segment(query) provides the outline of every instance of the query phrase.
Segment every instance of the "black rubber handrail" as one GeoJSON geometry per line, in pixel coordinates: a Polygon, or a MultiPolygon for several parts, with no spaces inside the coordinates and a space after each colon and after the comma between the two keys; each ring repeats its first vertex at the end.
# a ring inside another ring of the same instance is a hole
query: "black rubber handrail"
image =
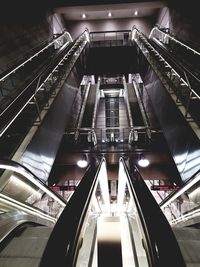
{"type": "MultiPolygon", "coordinates": [[[[61,195],[54,191],[45,184],[43,180],[42,180],[38,177],[25,166],[18,162],[8,159],[0,159],[0,169],[5,170],[9,170],[9,166],[11,170],[13,166],[15,168],[17,169],[15,171],[23,175],[22,173],[23,173],[27,174],[33,178],[38,181],[38,183],[57,198],[64,204],[66,205],[67,202],[61,195]],[[7,165],[7,169],[6,167],[7,165]]],[[[25,178],[25,175],[24,176],[25,178]]]]}
{"type": "Polygon", "coordinates": [[[128,179],[131,190],[133,194],[138,211],[144,231],[146,235],[146,245],[149,247],[145,247],[148,257],[150,267],[167,267],[171,266],[182,267],[186,267],[185,263],[178,244],[176,239],[170,226],[166,218],[146,185],[136,166],[132,165],[131,162],[125,163],[124,159],[121,159],[128,179]],[[126,165],[129,164],[129,167],[126,165]]]}
{"type": "Polygon", "coordinates": [[[82,242],[80,234],[82,230],[83,225],[91,200],[93,193],[98,181],[97,179],[101,164],[104,159],[102,159],[100,163],[96,162],[92,162],[88,167],[84,176],[81,180],[78,186],[61,215],[54,228],[48,242],[39,266],[42,267],[56,266],[63,267],[69,266],[70,267],[74,267],[76,263],[78,252],[82,242]]]}

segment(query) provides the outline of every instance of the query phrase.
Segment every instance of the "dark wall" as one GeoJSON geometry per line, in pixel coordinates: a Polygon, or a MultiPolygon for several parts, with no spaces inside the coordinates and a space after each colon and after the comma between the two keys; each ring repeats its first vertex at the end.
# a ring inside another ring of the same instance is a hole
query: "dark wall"
{"type": "Polygon", "coordinates": [[[19,5],[14,11],[11,6],[9,10],[5,6],[2,10],[1,8],[0,23],[0,72],[1,72],[14,64],[14,63],[23,59],[25,55],[33,49],[37,47],[43,42],[49,40],[52,36],[52,30],[49,22],[48,17],[45,12],[38,12],[33,15],[34,9],[30,13],[30,9],[25,7],[24,6],[21,10],[19,5]]]}
{"type": "Polygon", "coordinates": [[[195,10],[195,6],[194,5],[194,10],[193,10],[191,15],[190,13],[191,11],[189,7],[193,5],[190,3],[187,7],[183,4],[180,5],[180,9],[178,10],[172,6],[170,12],[171,20],[170,27],[172,34],[173,34],[179,38],[179,40],[191,45],[191,46],[195,48],[196,46],[199,50],[200,39],[199,22],[199,13],[198,16],[198,21],[197,19],[197,15],[195,10]],[[189,12],[190,16],[188,15],[187,11],[189,12]]]}
{"type": "Polygon", "coordinates": [[[62,23],[59,19],[59,17],[54,15],[51,11],[51,7],[46,0],[42,1],[25,1],[21,0],[17,1],[6,0],[2,0],[0,4],[0,69],[0,73],[6,70],[21,61],[29,55],[31,55],[40,48],[43,43],[52,40],[53,34],[55,31],[59,32],[59,28],[63,28],[62,23]]]}
{"type": "Polygon", "coordinates": [[[168,1],[168,8],[163,8],[163,10],[161,10],[160,15],[157,22],[158,24],[164,27],[168,27],[170,30],[171,34],[175,35],[179,40],[185,43],[190,45],[195,48],[199,50],[200,42],[199,19],[199,12],[198,1],[194,0],[187,1],[177,0],[172,0],[168,1]]]}
{"type": "Polygon", "coordinates": [[[87,70],[87,74],[101,75],[104,74],[124,74],[133,73],[137,72],[137,58],[136,51],[135,47],[131,46],[127,47],[102,47],[90,48],[88,53],[87,70]]]}

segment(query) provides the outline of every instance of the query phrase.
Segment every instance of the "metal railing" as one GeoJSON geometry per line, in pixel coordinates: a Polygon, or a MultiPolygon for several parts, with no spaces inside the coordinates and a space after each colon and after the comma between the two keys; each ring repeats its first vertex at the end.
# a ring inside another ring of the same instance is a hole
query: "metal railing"
{"type": "Polygon", "coordinates": [[[148,40],[145,35],[140,32],[136,27],[133,27],[132,34],[132,38],[137,44],[148,61],[152,66],[156,72],[160,74],[163,79],[167,82],[167,86],[165,87],[169,90],[170,94],[173,90],[176,96],[176,100],[175,101],[178,105],[182,104],[185,108],[184,117],[190,122],[192,117],[195,121],[195,117],[192,113],[191,107],[192,105],[192,100],[197,101],[200,105],[200,95],[197,91],[197,89],[200,84],[200,80],[196,77],[189,71],[184,70],[175,60],[171,59],[170,64],[161,53],[157,50],[154,47],[148,40]],[[191,84],[191,80],[195,81],[195,87],[194,89],[194,84],[191,84]]]}
{"type": "Polygon", "coordinates": [[[169,192],[167,196],[165,198],[159,205],[163,211],[171,225],[175,225],[176,224],[180,225],[185,226],[192,224],[199,223],[200,219],[199,199],[200,193],[200,183],[199,185],[200,179],[200,169],[177,190],[174,192],[169,192]]]}
{"type": "MultiPolygon", "coordinates": [[[[128,200],[132,198],[135,203],[136,210],[134,211],[135,215],[140,223],[143,243],[143,247],[145,251],[148,262],[148,266],[155,267],[155,266],[160,267],[177,266],[184,267],[186,266],[178,244],[176,239],[168,222],[146,185],[136,166],[132,166],[131,162],[125,162],[123,158],[121,158],[120,161],[122,171],[120,176],[121,180],[125,180],[124,183],[126,183],[128,188],[127,197],[128,200]],[[168,248],[166,251],[166,244],[168,244],[168,248]]],[[[126,188],[124,184],[124,189],[126,188]]]]}
{"type": "Polygon", "coordinates": [[[36,57],[47,49],[51,46],[57,43],[59,48],[61,46],[63,45],[61,44],[58,43],[62,40],[62,43],[65,44],[73,41],[71,35],[70,36],[69,32],[64,32],[64,33],[52,41],[47,45],[44,47],[39,51],[20,64],[16,67],[15,67],[10,71],[4,75],[4,74],[0,76],[0,82],[5,81],[5,79],[9,77],[10,75],[14,73],[19,69],[22,67],[24,67],[26,64],[27,63],[31,61],[36,57]],[[65,39],[66,37],[66,41],[65,39]]]}
{"type": "MultiPolygon", "coordinates": [[[[54,84],[62,79],[68,75],[87,42],[88,32],[84,32],[78,37],[74,43],[73,42],[69,48],[68,44],[63,46],[60,52],[60,57],[58,57],[57,61],[50,65],[41,73],[27,86],[24,89],[0,114],[0,136],[2,136],[5,132],[12,124],[15,120],[22,112],[28,104],[35,104],[37,109],[39,122],[41,121],[40,113],[41,111],[38,104],[37,99],[37,95],[40,91],[40,93],[46,92],[53,88],[52,84],[54,84]],[[66,70],[63,68],[67,68],[66,70]]],[[[52,95],[55,92],[51,92],[52,95]]]]}
{"type": "Polygon", "coordinates": [[[157,38],[163,42],[164,43],[168,43],[168,41],[169,39],[183,47],[188,51],[188,50],[192,52],[193,54],[198,55],[200,56],[200,52],[199,52],[196,50],[187,45],[180,41],[176,38],[171,35],[165,31],[157,25],[151,30],[151,31],[149,35],[149,39],[157,38]]]}
{"type": "Polygon", "coordinates": [[[78,128],[70,129],[70,128],[65,132],[65,136],[67,137],[73,142],[79,145],[95,144],[99,145],[112,143],[131,144],[137,143],[139,140],[142,144],[142,142],[147,143],[151,140],[152,135],[160,132],[160,130],[151,127],[141,126],[135,126],[131,127],[117,127],[95,128],[78,128]]]}
{"type": "Polygon", "coordinates": [[[26,167],[17,162],[10,160],[0,160],[0,171],[1,175],[0,180],[0,206],[10,206],[11,210],[15,209],[24,211],[30,214],[55,222],[59,215],[66,205],[67,201],[60,195],[53,191],[40,179],[36,176],[26,167]],[[52,210],[47,210],[48,203],[52,205],[52,210]]]}
{"type": "MultiPolygon", "coordinates": [[[[101,213],[101,209],[98,203],[98,198],[101,194],[98,189],[98,184],[103,177],[104,176],[100,174],[103,164],[105,164],[105,159],[101,159],[100,163],[92,162],[88,167],[84,176],[78,186],[75,192],[64,210],[55,226],[53,231],[48,242],[39,267],[49,266],[49,262],[54,265],[61,267],[68,266],[76,266],[77,260],[82,247],[84,244],[84,236],[87,231],[88,226],[90,231],[89,238],[93,241],[87,240],[86,248],[87,248],[84,252],[84,263],[86,260],[87,264],[93,258],[94,250],[94,245],[95,241],[96,237],[96,227],[91,227],[90,222],[91,215],[95,220],[95,225],[99,213],[101,213]],[[93,245],[90,245],[91,242],[93,245]],[[86,251],[89,250],[89,253],[86,251]]],[[[108,184],[107,189],[108,191],[108,184]]]]}
{"type": "Polygon", "coordinates": [[[104,47],[121,46],[126,46],[130,45],[130,41],[131,31],[129,30],[122,30],[118,31],[106,31],[90,32],[90,46],[93,47],[104,47]]]}

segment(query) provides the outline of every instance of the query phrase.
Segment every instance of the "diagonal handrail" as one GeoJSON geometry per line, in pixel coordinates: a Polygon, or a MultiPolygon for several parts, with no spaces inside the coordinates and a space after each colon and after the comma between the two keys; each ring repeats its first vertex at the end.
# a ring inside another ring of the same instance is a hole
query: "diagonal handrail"
{"type": "Polygon", "coordinates": [[[122,157],[120,160],[122,162],[127,177],[128,183],[130,186],[142,224],[144,228],[144,232],[147,240],[146,244],[148,247],[145,246],[148,253],[149,251],[149,262],[151,267],[170,267],[168,266],[184,267],[186,266],[178,244],[176,239],[170,226],[166,218],[159,207],[146,185],[138,169],[129,162],[129,168],[122,157]]]}
{"type": "Polygon", "coordinates": [[[8,159],[0,159],[0,169],[2,170],[6,170],[13,171],[19,174],[20,174],[24,177],[29,181],[37,186],[37,187],[41,189],[48,195],[58,202],[59,202],[64,208],[67,202],[67,201],[56,192],[51,189],[45,184],[43,180],[42,180],[33,173],[25,166],[15,161],[8,159]]]}
{"type": "Polygon", "coordinates": [[[196,55],[200,56],[200,52],[199,52],[196,50],[187,45],[182,42],[178,40],[174,37],[171,34],[167,33],[161,29],[157,24],[155,27],[153,27],[149,35],[149,39],[151,39],[155,31],[157,31],[163,34],[169,38],[170,39],[182,46],[188,50],[189,50],[195,54],[198,54],[196,55]]]}
{"type": "Polygon", "coordinates": [[[23,66],[44,51],[49,47],[53,45],[54,43],[58,42],[58,41],[66,36],[68,37],[68,39],[67,43],[71,42],[73,41],[71,35],[70,36],[69,32],[64,32],[64,33],[52,41],[47,45],[39,51],[30,57],[26,60],[24,61],[16,67],[15,66],[12,70],[5,74],[1,75],[0,76],[0,82],[4,81],[7,78],[13,73],[14,73],[19,69],[22,67],[25,67],[23,66]]]}
{"type": "Polygon", "coordinates": [[[52,65],[52,62],[48,65],[46,69],[41,72],[30,82],[28,86],[26,86],[14,100],[0,113],[0,137],[1,137],[19,115],[33,98],[37,92],[41,89],[44,84],[52,74],[56,71],[60,64],[61,65],[62,65],[64,60],[66,60],[71,53],[76,47],[77,43],[81,42],[86,33],[84,32],[70,45],[66,44],[62,48],[58,57],[52,65]],[[40,81],[39,85],[38,81],[40,81]]]}
{"type": "Polygon", "coordinates": [[[52,266],[57,266],[61,267],[68,266],[72,267],[75,266],[78,254],[78,251],[81,245],[81,233],[88,209],[90,205],[93,194],[98,182],[98,175],[100,171],[102,164],[105,160],[103,157],[100,162],[95,161],[90,164],[87,169],[85,174],[60,217],[56,224],[48,242],[42,258],[40,263],[40,267],[45,267],[49,266],[49,262],[51,262],[52,266]]]}

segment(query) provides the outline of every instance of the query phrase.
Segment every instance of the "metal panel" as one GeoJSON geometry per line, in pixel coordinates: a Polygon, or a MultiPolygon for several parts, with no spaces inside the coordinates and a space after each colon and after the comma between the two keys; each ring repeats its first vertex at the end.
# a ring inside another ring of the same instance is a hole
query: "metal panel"
{"type": "Polygon", "coordinates": [[[68,77],[55,101],[52,105],[50,110],[47,114],[42,124],[39,128],[31,141],[28,146],[21,159],[21,163],[27,167],[36,175],[42,180],[47,181],[58,150],[60,145],[61,140],[67,124],[71,115],[71,110],[73,103],[75,97],[78,90],[79,84],[79,78],[75,67],[68,77]]]}
{"type": "Polygon", "coordinates": [[[179,172],[181,176],[183,181],[185,181],[191,177],[199,168],[200,162],[200,142],[198,138],[181,113],[176,106],[169,94],[165,89],[162,84],[153,70],[150,69],[145,77],[144,82],[146,89],[151,99],[157,116],[161,126],[163,128],[164,134],[179,172]]]}

